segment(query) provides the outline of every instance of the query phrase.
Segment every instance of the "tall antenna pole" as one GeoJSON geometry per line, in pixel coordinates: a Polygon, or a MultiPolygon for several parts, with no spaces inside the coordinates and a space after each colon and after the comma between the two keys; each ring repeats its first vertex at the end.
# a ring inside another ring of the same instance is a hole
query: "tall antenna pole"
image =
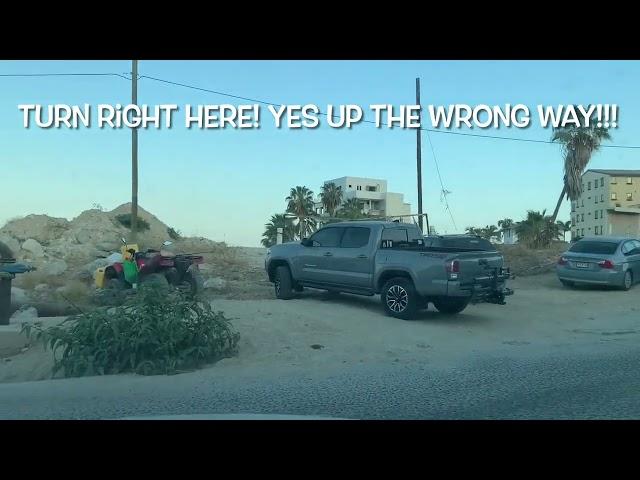
{"type": "MultiPolygon", "coordinates": [[[[417,128],[417,178],[418,200],[418,216],[420,229],[425,233],[423,229],[423,220],[422,189],[422,176],[421,153],[421,128],[417,128]]],[[[420,106],[420,78],[416,78],[416,105],[420,106]]],[[[418,114],[420,125],[421,123],[421,107],[418,114]]],[[[426,232],[427,236],[430,232],[426,232]]]]}
{"type": "MultiPolygon", "coordinates": [[[[133,243],[137,240],[138,208],[138,132],[137,128],[132,128],[132,192],[131,215],[131,235],[133,243]]],[[[132,60],[132,104],[137,106],[137,91],[138,69],[138,60],[132,60]]]]}

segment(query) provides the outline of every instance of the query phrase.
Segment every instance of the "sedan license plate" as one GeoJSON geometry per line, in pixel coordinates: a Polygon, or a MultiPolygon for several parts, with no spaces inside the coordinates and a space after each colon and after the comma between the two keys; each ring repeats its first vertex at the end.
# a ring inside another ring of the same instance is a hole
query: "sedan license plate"
{"type": "Polygon", "coordinates": [[[590,264],[588,263],[580,262],[576,262],[576,264],[575,264],[577,268],[589,268],[590,266],[590,264]]]}

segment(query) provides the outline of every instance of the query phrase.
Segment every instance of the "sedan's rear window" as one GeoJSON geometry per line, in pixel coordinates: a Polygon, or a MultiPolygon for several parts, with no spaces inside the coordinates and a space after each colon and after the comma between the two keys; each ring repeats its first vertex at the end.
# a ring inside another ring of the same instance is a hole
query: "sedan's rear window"
{"type": "Polygon", "coordinates": [[[619,243],[596,241],[577,241],[569,250],[570,252],[579,253],[604,254],[614,254],[619,243]]]}

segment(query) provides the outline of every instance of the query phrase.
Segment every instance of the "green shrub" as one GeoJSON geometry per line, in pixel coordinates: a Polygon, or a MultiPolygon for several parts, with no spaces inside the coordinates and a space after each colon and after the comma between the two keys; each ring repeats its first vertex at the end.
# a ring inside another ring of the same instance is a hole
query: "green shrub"
{"type": "Polygon", "coordinates": [[[238,334],[221,312],[214,312],[209,303],[190,298],[179,292],[168,294],[163,290],[141,285],[137,293],[126,303],[118,307],[103,307],[87,313],[70,317],[59,325],[43,328],[40,323],[23,324],[22,330],[29,337],[34,336],[53,351],[54,359],[53,376],[60,370],[67,377],[112,374],[131,372],[145,375],[181,373],[232,355],[237,352],[238,334]],[[62,355],[56,355],[61,349],[62,355]]]}
{"type": "Polygon", "coordinates": [[[170,239],[175,240],[179,240],[182,236],[181,232],[171,227],[168,227],[167,232],[169,236],[170,239]]]}
{"type": "MultiPolygon", "coordinates": [[[[122,225],[127,228],[131,228],[131,213],[125,213],[124,214],[120,214],[115,217],[118,222],[122,225]]],[[[141,231],[145,230],[149,230],[150,226],[148,222],[138,216],[137,221],[138,230],[141,231]]]]}

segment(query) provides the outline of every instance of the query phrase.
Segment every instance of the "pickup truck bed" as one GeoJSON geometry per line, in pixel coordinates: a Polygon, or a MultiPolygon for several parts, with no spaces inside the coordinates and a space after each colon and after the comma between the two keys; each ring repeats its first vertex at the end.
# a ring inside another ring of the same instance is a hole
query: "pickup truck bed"
{"type": "Polygon", "coordinates": [[[470,303],[484,302],[504,304],[506,296],[513,293],[505,284],[510,275],[503,267],[503,256],[495,250],[426,246],[420,230],[413,225],[390,222],[361,221],[332,224],[316,232],[310,239],[274,246],[269,250],[265,263],[266,272],[274,284],[277,298],[292,298],[294,291],[307,287],[366,295],[380,294],[383,305],[388,314],[400,318],[411,319],[417,310],[431,303],[442,313],[459,313],[470,303]]]}

